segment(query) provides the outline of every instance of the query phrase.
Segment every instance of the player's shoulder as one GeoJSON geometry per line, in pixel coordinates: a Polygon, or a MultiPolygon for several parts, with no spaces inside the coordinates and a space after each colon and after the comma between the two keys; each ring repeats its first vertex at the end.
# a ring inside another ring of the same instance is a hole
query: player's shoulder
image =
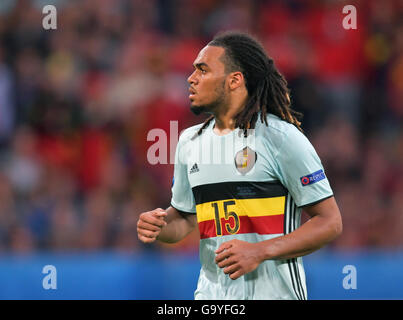
{"type": "Polygon", "coordinates": [[[270,114],[267,118],[268,125],[264,134],[264,139],[270,143],[270,146],[274,147],[278,152],[283,151],[295,153],[303,153],[309,150],[312,151],[314,148],[312,144],[304,133],[298,128],[294,125],[274,115],[270,114]]]}
{"type": "MultiPolygon", "coordinates": [[[[297,127],[292,124],[288,122],[283,120],[277,116],[272,114],[266,114],[267,127],[265,123],[260,124],[258,128],[260,132],[259,132],[263,137],[272,141],[275,141],[281,144],[284,139],[295,137],[300,137],[304,135],[297,127]]],[[[260,119],[257,121],[261,122],[260,119]]]]}
{"type": "Polygon", "coordinates": [[[273,114],[267,114],[266,116],[266,120],[268,124],[267,128],[274,134],[276,133],[280,135],[286,135],[294,133],[294,130],[299,131],[294,125],[284,120],[273,114]]]}

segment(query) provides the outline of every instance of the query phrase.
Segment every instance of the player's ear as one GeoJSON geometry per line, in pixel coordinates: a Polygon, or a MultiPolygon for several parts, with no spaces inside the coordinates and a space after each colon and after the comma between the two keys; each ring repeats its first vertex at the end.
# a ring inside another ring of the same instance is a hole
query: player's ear
{"type": "Polygon", "coordinates": [[[243,72],[237,71],[229,74],[229,79],[228,83],[231,90],[233,90],[243,85],[244,85],[244,77],[242,73],[243,72]]]}

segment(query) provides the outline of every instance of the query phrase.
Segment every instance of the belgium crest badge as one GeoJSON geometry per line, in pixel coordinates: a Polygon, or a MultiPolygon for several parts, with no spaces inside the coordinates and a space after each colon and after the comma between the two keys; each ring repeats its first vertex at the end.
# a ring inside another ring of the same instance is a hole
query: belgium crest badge
{"type": "Polygon", "coordinates": [[[244,148],[236,153],[235,158],[235,166],[239,173],[240,172],[243,176],[247,173],[252,169],[255,164],[257,159],[257,155],[255,151],[254,151],[248,147],[244,147],[244,148]]]}

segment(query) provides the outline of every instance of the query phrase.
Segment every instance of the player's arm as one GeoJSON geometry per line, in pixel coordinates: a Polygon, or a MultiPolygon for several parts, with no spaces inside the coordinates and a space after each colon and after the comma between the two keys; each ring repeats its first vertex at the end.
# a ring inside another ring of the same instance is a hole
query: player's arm
{"type": "Polygon", "coordinates": [[[339,209],[334,197],[331,197],[316,204],[304,207],[304,211],[311,217],[309,220],[294,231],[284,236],[272,239],[267,242],[263,242],[259,244],[260,248],[264,252],[263,256],[263,260],[270,259],[289,259],[305,255],[316,251],[330,242],[342,233],[342,221],[339,209]]]}
{"type": "Polygon", "coordinates": [[[256,243],[250,243],[237,240],[233,240],[223,243],[216,252],[216,262],[219,267],[223,269],[224,273],[229,274],[231,279],[235,279],[243,275],[256,269],[259,264],[265,260],[289,259],[305,255],[317,250],[336,238],[342,231],[342,221],[339,209],[333,196],[316,204],[304,207],[304,209],[311,217],[311,219],[289,234],[268,240],[256,243]]]}
{"type": "Polygon", "coordinates": [[[166,210],[167,214],[166,219],[167,224],[162,229],[157,239],[160,241],[170,243],[174,243],[179,241],[186,237],[189,233],[193,231],[197,225],[197,221],[196,214],[183,213],[171,206],[166,210]]]}
{"type": "Polygon", "coordinates": [[[194,229],[197,224],[197,220],[196,215],[183,213],[171,206],[164,210],[160,208],[151,211],[142,213],[139,218],[137,225],[138,239],[145,243],[150,243],[156,240],[169,243],[174,243],[180,241],[194,229]]]}

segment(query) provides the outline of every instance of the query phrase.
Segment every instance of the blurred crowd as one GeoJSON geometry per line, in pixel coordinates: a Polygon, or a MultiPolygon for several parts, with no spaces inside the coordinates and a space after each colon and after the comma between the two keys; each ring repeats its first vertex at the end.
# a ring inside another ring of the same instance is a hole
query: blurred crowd
{"type": "Polygon", "coordinates": [[[137,240],[136,224],[139,213],[159,207],[166,208],[170,201],[173,164],[152,165],[147,162],[147,150],[155,142],[147,140],[147,133],[154,128],[161,128],[170,135],[170,121],[178,121],[179,131],[204,120],[189,113],[186,79],[192,71],[192,64],[199,51],[217,32],[232,29],[248,31],[259,38],[289,83],[294,109],[304,113],[303,128],[322,160],[343,216],[344,233],[328,247],[336,249],[379,248],[395,248],[403,245],[403,7],[401,1],[324,1],[174,0],[52,0],[1,0],[0,5],[0,252],[33,252],[43,250],[120,250],[124,252],[143,250],[178,250],[194,252],[198,250],[198,232],[176,245],[143,245],[137,240]],[[42,9],[45,4],[54,4],[57,9],[57,30],[44,30],[42,9]],[[343,29],[343,5],[352,4],[357,7],[357,30],[343,29]]]}

